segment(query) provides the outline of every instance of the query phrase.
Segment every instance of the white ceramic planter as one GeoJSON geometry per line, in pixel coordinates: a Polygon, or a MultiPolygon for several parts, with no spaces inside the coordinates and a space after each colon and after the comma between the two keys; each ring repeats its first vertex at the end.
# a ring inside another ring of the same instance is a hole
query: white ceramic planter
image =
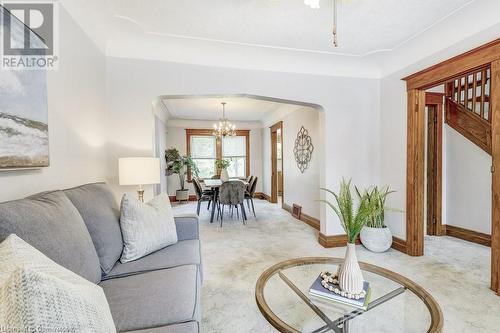
{"type": "Polygon", "coordinates": [[[388,227],[382,228],[373,228],[364,226],[361,231],[360,236],[361,241],[364,246],[369,250],[373,252],[384,252],[388,250],[391,246],[393,240],[391,231],[388,227]]]}
{"type": "Polygon", "coordinates": [[[227,171],[226,169],[222,169],[220,174],[220,178],[222,182],[225,182],[229,180],[229,176],[227,171]]]}
{"type": "Polygon", "coordinates": [[[187,201],[189,198],[189,190],[187,189],[183,190],[177,190],[176,193],[176,200],[179,201],[187,201]]]}
{"type": "Polygon", "coordinates": [[[348,243],[347,246],[345,257],[343,264],[339,268],[338,273],[339,283],[340,289],[345,292],[353,294],[358,294],[362,292],[363,288],[364,281],[362,273],[357,260],[355,244],[348,243]]]}

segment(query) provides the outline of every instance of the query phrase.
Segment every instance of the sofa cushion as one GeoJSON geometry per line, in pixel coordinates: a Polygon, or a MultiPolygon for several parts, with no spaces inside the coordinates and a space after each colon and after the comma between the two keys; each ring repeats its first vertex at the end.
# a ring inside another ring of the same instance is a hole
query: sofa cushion
{"type": "Polygon", "coordinates": [[[189,322],[160,327],[148,329],[140,330],[129,331],[125,333],[195,333],[199,332],[199,324],[196,322],[189,322]]]}
{"type": "Polygon", "coordinates": [[[90,235],[80,214],[63,192],[55,191],[37,195],[24,199],[2,203],[0,203],[0,242],[11,234],[15,234],[62,266],[95,283],[100,282],[101,272],[98,257],[90,235]]]}
{"type": "Polygon", "coordinates": [[[119,223],[120,213],[118,204],[113,194],[106,184],[102,183],[97,183],[93,184],[89,184],[65,190],[64,192],[75,206],[81,215],[87,227],[99,257],[101,268],[104,273],[108,273],[119,259],[123,249],[123,241],[119,223]]]}
{"type": "Polygon", "coordinates": [[[115,333],[116,331],[109,307],[102,288],[52,261],[39,251],[14,234],[10,234],[0,245],[0,310],[0,326],[5,328],[5,332],[76,332],[115,333]]]}
{"type": "Polygon", "coordinates": [[[186,240],[177,243],[150,254],[138,260],[126,263],[118,262],[114,268],[110,271],[108,275],[103,276],[103,279],[107,279],[139,274],[145,272],[174,267],[191,264],[197,265],[201,268],[200,240],[186,240]]]}
{"type": "Polygon", "coordinates": [[[123,263],[139,259],[146,255],[170,245],[177,243],[177,235],[175,223],[170,202],[166,193],[161,194],[146,203],[140,201],[129,193],[123,195],[120,208],[121,211],[120,222],[124,244],[124,248],[120,260],[123,263]]]}
{"type": "Polygon", "coordinates": [[[198,216],[195,214],[189,214],[187,215],[175,216],[174,219],[177,233],[178,241],[185,240],[195,239],[199,239],[199,229],[198,216]]]}
{"type": "Polygon", "coordinates": [[[200,280],[196,265],[189,265],[154,271],[126,277],[102,281],[100,285],[105,292],[117,330],[121,332],[165,326],[176,323],[191,321],[200,321],[200,280]]]}

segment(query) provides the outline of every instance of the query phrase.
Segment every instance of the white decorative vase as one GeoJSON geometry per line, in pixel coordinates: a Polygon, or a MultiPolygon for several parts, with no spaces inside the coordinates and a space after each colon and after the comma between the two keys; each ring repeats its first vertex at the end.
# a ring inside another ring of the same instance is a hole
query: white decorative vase
{"type": "Polygon", "coordinates": [[[227,171],[226,169],[222,169],[220,174],[220,178],[222,182],[225,182],[229,180],[229,176],[227,171]]]}
{"type": "Polygon", "coordinates": [[[388,250],[391,246],[393,241],[392,234],[388,227],[380,228],[374,228],[365,226],[361,231],[360,236],[361,241],[364,246],[369,250],[373,252],[384,252],[388,250]]]}
{"type": "Polygon", "coordinates": [[[345,257],[343,264],[339,268],[338,273],[339,285],[341,290],[347,293],[354,294],[360,294],[363,289],[364,279],[356,257],[356,249],[355,244],[347,243],[347,247],[345,257]]]}

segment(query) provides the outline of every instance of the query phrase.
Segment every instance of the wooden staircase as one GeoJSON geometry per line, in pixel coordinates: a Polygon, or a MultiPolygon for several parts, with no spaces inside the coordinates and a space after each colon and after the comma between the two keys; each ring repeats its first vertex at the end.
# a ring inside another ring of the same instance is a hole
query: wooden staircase
{"type": "Polygon", "coordinates": [[[487,66],[461,75],[447,83],[446,88],[445,108],[446,112],[445,122],[451,127],[489,154],[492,155],[492,149],[491,122],[492,116],[490,100],[491,82],[491,68],[487,66]]]}

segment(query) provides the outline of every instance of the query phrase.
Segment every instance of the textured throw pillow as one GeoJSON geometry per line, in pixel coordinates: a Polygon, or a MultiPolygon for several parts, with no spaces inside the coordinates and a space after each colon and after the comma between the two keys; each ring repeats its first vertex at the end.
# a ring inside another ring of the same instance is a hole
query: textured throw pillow
{"type": "Polygon", "coordinates": [[[124,244],[123,252],[120,259],[122,263],[129,262],[140,258],[148,254],[161,249],[177,242],[177,234],[172,210],[168,196],[164,192],[147,203],[143,203],[131,195],[127,194],[124,195],[121,202],[121,215],[120,222],[124,244]]]}
{"type": "Polygon", "coordinates": [[[69,270],[57,264],[17,236],[13,234],[5,239],[0,245],[0,327],[8,332],[79,332],[83,333],[104,332],[116,332],[110,310],[102,288],[92,283],[69,270]]]}

